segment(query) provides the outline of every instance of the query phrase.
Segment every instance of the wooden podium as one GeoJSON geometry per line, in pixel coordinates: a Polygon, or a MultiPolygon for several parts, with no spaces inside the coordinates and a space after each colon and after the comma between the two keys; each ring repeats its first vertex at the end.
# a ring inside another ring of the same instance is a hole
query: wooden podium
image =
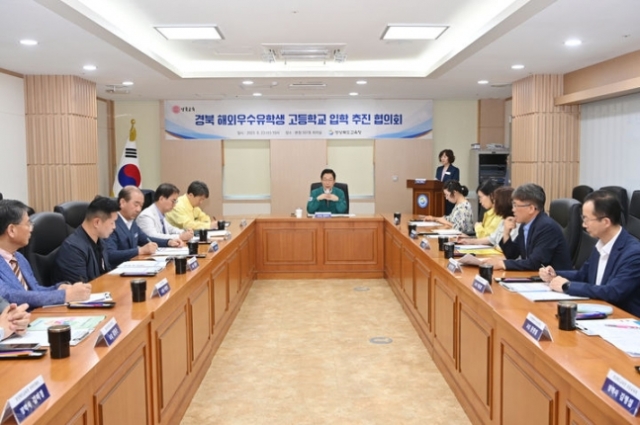
{"type": "Polygon", "coordinates": [[[407,180],[406,187],[413,189],[412,203],[413,207],[412,211],[414,215],[431,215],[437,217],[443,216],[445,208],[444,209],[445,199],[442,190],[443,186],[442,182],[437,180],[428,180],[423,183],[418,183],[414,180],[407,180]]]}

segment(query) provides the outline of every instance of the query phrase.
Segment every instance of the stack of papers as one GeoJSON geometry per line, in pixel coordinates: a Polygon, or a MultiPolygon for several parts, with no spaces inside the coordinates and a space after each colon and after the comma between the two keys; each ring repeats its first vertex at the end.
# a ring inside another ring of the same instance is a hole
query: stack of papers
{"type": "MultiPolygon", "coordinates": [[[[165,247],[161,248],[158,248],[152,256],[156,257],[159,256],[187,256],[189,251],[187,247],[165,247]]],[[[196,242],[199,239],[195,238],[196,242]]]]}
{"type": "Polygon", "coordinates": [[[423,221],[419,220],[421,221],[409,221],[409,224],[414,225],[417,227],[432,227],[443,226],[440,223],[432,221],[423,221]]]}
{"type": "Polygon", "coordinates": [[[95,328],[107,316],[101,315],[99,316],[81,316],[75,317],[71,316],[59,317],[42,317],[35,320],[29,324],[26,334],[23,336],[14,336],[10,338],[11,342],[20,343],[37,343],[43,346],[49,346],[47,328],[56,325],[70,325],[71,329],[71,338],[70,345],[75,346],[90,334],[95,328]]]}
{"type": "Polygon", "coordinates": [[[114,275],[118,275],[123,273],[136,274],[156,274],[163,270],[166,266],[166,262],[161,262],[150,260],[146,260],[144,261],[131,261],[125,262],[121,264],[115,269],[109,272],[109,274],[114,275]]]}
{"type": "Polygon", "coordinates": [[[89,299],[85,301],[78,301],[72,303],[76,304],[90,304],[104,302],[108,301],[112,301],[112,298],[110,292],[101,292],[97,293],[93,293],[91,294],[89,299]]]}
{"type": "Polygon", "coordinates": [[[588,297],[584,297],[576,296],[571,295],[554,291],[547,287],[547,291],[536,291],[518,292],[518,293],[531,301],[535,302],[544,301],[553,301],[576,300],[581,300],[588,299],[588,297]]]}
{"type": "Polygon", "coordinates": [[[630,319],[578,320],[577,322],[578,328],[588,335],[598,335],[628,355],[634,357],[640,357],[640,320],[628,318],[630,319]]]}

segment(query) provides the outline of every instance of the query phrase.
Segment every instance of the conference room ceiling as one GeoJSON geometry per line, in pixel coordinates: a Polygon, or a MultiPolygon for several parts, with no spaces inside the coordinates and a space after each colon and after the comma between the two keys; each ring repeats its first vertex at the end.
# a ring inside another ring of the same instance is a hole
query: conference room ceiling
{"type": "Polygon", "coordinates": [[[262,99],[304,99],[349,98],[352,91],[368,99],[455,99],[508,98],[511,94],[510,83],[532,74],[562,74],[640,49],[638,0],[400,0],[392,2],[379,0],[286,0],[272,1],[232,0],[205,1],[187,0],[1,0],[0,5],[0,68],[19,74],[77,75],[96,82],[99,97],[117,100],[193,99],[212,100],[254,98],[254,93],[262,93],[262,99]],[[448,26],[438,39],[389,41],[380,39],[388,24],[423,24],[448,26]],[[225,39],[189,41],[166,40],[155,28],[159,27],[216,25],[225,39]],[[326,49],[328,56],[323,61],[283,59],[280,52],[287,49],[326,49]],[[583,43],[575,48],[562,44],[569,38],[580,38],[583,43]],[[38,40],[37,46],[20,45],[22,39],[38,40]],[[93,71],[82,70],[88,63],[98,67],[93,71]],[[243,80],[253,80],[252,86],[242,85],[243,80]],[[523,64],[525,69],[513,70],[515,64],[523,64]],[[367,85],[356,85],[357,80],[367,80],[367,85]],[[135,83],[124,88],[124,80],[135,83]],[[479,85],[478,80],[487,80],[489,84],[479,85]]]}

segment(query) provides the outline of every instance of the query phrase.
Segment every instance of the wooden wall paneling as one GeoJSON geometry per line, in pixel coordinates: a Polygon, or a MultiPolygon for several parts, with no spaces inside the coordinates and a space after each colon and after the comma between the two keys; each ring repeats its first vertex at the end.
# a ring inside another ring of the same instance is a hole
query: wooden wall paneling
{"type": "Polygon", "coordinates": [[[367,223],[343,222],[327,222],[324,227],[324,248],[323,252],[324,264],[378,264],[382,259],[382,237],[379,224],[375,222],[367,223]]]}
{"type": "Polygon", "coordinates": [[[278,215],[289,214],[299,207],[305,210],[310,190],[311,183],[320,181],[320,173],[327,165],[327,140],[285,140],[275,139],[270,141],[271,175],[271,214],[278,215]]]}
{"type": "Polygon", "coordinates": [[[238,299],[238,294],[241,288],[241,283],[240,258],[237,248],[229,257],[228,261],[227,259],[229,273],[228,278],[228,297],[230,309],[234,306],[238,299]]]}
{"type": "Polygon", "coordinates": [[[596,89],[605,86],[614,85],[639,77],[640,63],[640,50],[638,50],[624,55],[564,74],[563,79],[563,94],[567,95],[592,89],[596,89]]]}
{"type": "Polygon", "coordinates": [[[195,180],[201,180],[207,184],[211,195],[202,205],[203,211],[218,217],[222,215],[222,144],[220,140],[163,140],[160,145],[161,149],[161,178],[163,182],[170,182],[178,186],[182,194],[186,193],[189,184],[195,180]]]}
{"type": "Polygon", "coordinates": [[[225,315],[228,310],[228,270],[227,263],[225,262],[217,268],[212,271],[211,276],[213,287],[213,300],[212,304],[214,308],[213,320],[214,330],[214,335],[217,335],[223,329],[225,315]]]}
{"type": "Polygon", "coordinates": [[[191,370],[196,369],[195,364],[202,361],[207,348],[211,340],[213,334],[211,294],[211,287],[209,277],[206,277],[200,284],[189,296],[189,322],[191,349],[191,370]]]}
{"type": "Polygon", "coordinates": [[[415,308],[415,298],[414,275],[414,268],[415,256],[410,253],[405,247],[401,251],[401,284],[404,295],[408,298],[408,302],[412,309],[415,308]]]}
{"type": "Polygon", "coordinates": [[[457,336],[457,296],[451,287],[447,282],[447,277],[434,273],[433,278],[434,298],[433,307],[434,351],[439,354],[440,359],[445,363],[447,368],[451,371],[457,369],[456,358],[457,336]]]}
{"type": "Polygon", "coordinates": [[[419,318],[421,319],[425,334],[430,335],[432,331],[431,324],[431,273],[428,267],[417,257],[414,270],[415,274],[415,305],[419,318]]]}

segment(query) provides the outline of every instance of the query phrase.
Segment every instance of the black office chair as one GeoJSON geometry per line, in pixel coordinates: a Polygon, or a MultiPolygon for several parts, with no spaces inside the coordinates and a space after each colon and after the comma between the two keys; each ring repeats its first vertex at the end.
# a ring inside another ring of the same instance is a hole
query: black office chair
{"type": "Polygon", "coordinates": [[[631,235],[640,240],[640,218],[638,218],[632,215],[629,215],[628,220],[625,226],[625,228],[631,235]]]}
{"type": "Polygon", "coordinates": [[[632,216],[640,219],[640,190],[634,190],[631,196],[630,202],[629,205],[629,216],[632,216]]]}
{"type": "MultiPolygon", "coordinates": [[[[335,187],[340,189],[344,192],[346,204],[347,206],[346,211],[343,213],[348,214],[349,212],[349,201],[348,184],[335,182],[334,185],[335,187]]],[[[311,184],[310,190],[312,191],[317,188],[322,186],[322,182],[316,182],[311,184]]]]}
{"type": "Polygon", "coordinates": [[[23,252],[30,263],[37,281],[44,286],[51,286],[55,283],[52,278],[53,270],[59,248],[68,235],[67,228],[64,217],[60,213],[52,212],[42,212],[34,214],[31,218],[33,228],[29,243],[25,248],[23,252]]]}
{"type": "Polygon", "coordinates": [[[586,196],[590,193],[594,191],[590,186],[584,185],[580,185],[575,187],[574,187],[572,191],[572,198],[576,200],[581,203],[584,203],[584,200],[586,196]]]}
{"type": "Polygon", "coordinates": [[[578,244],[576,253],[573,259],[573,264],[575,269],[579,269],[589,257],[591,254],[593,249],[597,243],[597,239],[590,236],[586,231],[582,230],[580,234],[580,238],[578,244]]]}
{"type": "Polygon", "coordinates": [[[85,201],[70,201],[55,206],[53,211],[59,213],[63,216],[68,228],[68,235],[74,232],[76,228],[80,226],[84,220],[89,203],[85,201]]]}
{"type": "Polygon", "coordinates": [[[627,221],[629,209],[629,200],[628,195],[626,189],[620,186],[606,186],[599,189],[607,191],[614,193],[618,198],[621,204],[622,210],[622,224],[624,225],[627,221]]]}
{"type": "Polygon", "coordinates": [[[144,196],[144,203],[142,209],[143,210],[145,209],[152,204],[153,204],[154,200],[155,191],[150,189],[141,189],[142,192],[144,196]]]}
{"type": "Polygon", "coordinates": [[[554,200],[550,202],[549,216],[557,222],[563,229],[567,228],[571,217],[571,206],[581,203],[572,198],[560,198],[554,200]]]}

